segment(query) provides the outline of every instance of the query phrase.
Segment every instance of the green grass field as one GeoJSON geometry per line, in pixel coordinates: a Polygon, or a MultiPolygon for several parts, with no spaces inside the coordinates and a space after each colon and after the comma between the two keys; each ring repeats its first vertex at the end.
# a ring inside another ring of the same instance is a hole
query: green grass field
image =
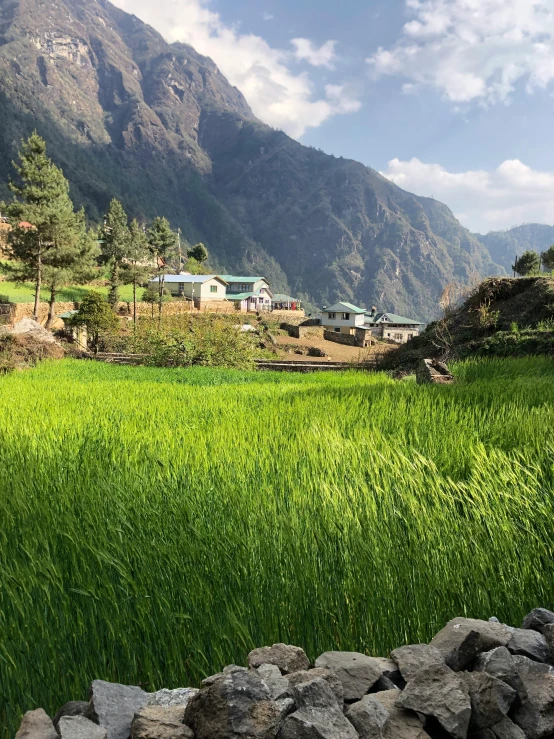
{"type": "MultiPolygon", "coordinates": [[[[6,295],[10,298],[11,302],[22,303],[30,303],[34,302],[34,288],[32,284],[28,283],[20,284],[8,281],[0,281],[0,295],[6,295]]],[[[61,288],[57,297],[57,302],[81,302],[86,294],[91,290],[97,291],[106,296],[108,293],[108,288],[103,286],[98,287],[84,286],[68,286],[70,287],[61,288]]],[[[120,297],[121,301],[132,302],[132,285],[125,285],[120,288],[120,297]]],[[[50,295],[48,290],[41,290],[41,301],[48,302],[50,295]]],[[[141,299],[140,298],[144,289],[140,288],[137,292],[137,299],[141,299]]]]}
{"type": "Polygon", "coordinates": [[[243,663],[250,648],[279,641],[302,645],[312,658],[326,649],[353,649],[379,655],[403,643],[427,640],[452,616],[497,617],[515,625],[532,606],[554,606],[553,514],[554,510],[554,362],[536,358],[463,364],[454,368],[460,383],[451,387],[423,387],[370,374],[283,375],[202,369],[170,370],[119,367],[68,360],[0,378],[0,721],[2,739],[13,736],[22,711],[41,706],[52,712],[67,700],[85,698],[92,678],[144,684],[150,689],[188,685],[232,662],[243,663]]]}

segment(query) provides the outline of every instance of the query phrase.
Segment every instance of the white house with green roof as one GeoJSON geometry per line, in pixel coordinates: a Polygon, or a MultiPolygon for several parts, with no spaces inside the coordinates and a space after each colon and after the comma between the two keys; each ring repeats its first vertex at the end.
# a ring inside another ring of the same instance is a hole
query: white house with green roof
{"type": "Polygon", "coordinates": [[[221,275],[221,277],[227,284],[227,288],[226,299],[234,302],[236,309],[242,312],[255,311],[270,311],[272,307],[273,294],[266,278],[258,276],[245,276],[221,275]]]}
{"type": "Polygon", "coordinates": [[[422,324],[416,320],[410,319],[396,314],[385,312],[378,312],[374,306],[371,311],[365,315],[364,328],[369,329],[376,338],[401,344],[406,343],[419,334],[421,329],[422,324]]]}
{"type": "Polygon", "coordinates": [[[329,331],[346,334],[354,334],[357,328],[364,328],[366,309],[358,307],[347,302],[340,302],[323,309],[320,317],[320,321],[322,326],[329,331]]]}

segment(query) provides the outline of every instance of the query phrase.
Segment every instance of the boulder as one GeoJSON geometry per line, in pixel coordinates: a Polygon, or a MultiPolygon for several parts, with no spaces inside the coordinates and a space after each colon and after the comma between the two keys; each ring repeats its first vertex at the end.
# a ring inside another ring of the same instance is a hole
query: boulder
{"type": "Polygon", "coordinates": [[[310,662],[304,651],[298,647],[279,643],[269,647],[264,647],[256,649],[250,652],[248,656],[248,663],[250,667],[254,669],[259,667],[264,664],[271,664],[277,666],[283,675],[306,669],[310,666],[310,662]]]}
{"type": "Polygon", "coordinates": [[[476,660],[474,664],[474,671],[484,672],[502,681],[515,690],[520,701],[526,698],[526,691],[513,657],[506,647],[498,647],[495,649],[481,654],[476,660]]]}
{"type": "Polygon", "coordinates": [[[382,676],[374,685],[370,690],[371,693],[386,692],[398,688],[397,684],[387,677],[382,676]]]}
{"type": "Polygon", "coordinates": [[[287,678],[291,687],[291,696],[292,694],[292,688],[296,685],[311,679],[320,678],[325,680],[336,697],[338,703],[342,708],[344,701],[344,691],[342,683],[337,676],[335,672],[327,668],[319,668],[317,667],[308,671],[304,670],[289,674],[287,678]]]}
{"type": "Polygon", "coordinates": [[[279,711],[281,722],[291,713],[297,708],[293,699],[289,697],[285,698],[282,698],[275,701],[277,707],[279,711]]]}
{"type": "Polygon", "coordinates": [[[498,725],[493,726],[491,730],[495,739],[526,739],[522,730],[508,718],[504,718],[498,725]]]}
{"type": "Polygon", "coordinates": [[[171,690],[167,689],[163,689],[149,695],[148,697],[147,706],[175,707],[185,707],[188,703],[199,691],[195,688],[180,688],[171,690]]]}
{"type": "Polygon", "coordinates": [[[554,658],[554,623],[552,624],[546,624],[543,629],[543,634],[550,651],[551,659],[554,658]]]}
{"type": "Polygon", "coordinates": [[[299,709],[288,715],[283,724],[278,739],[358,739],[358,735],[349,720],[344,716],[333,692],[325,680],[320,677],[306,682],[297,684],[293,690],[295,702],[299,709]]]}
{"type": "Polygon", "coordinates": [[[509,651],[513,654],[522,655],[539,662],[549,662],[551,657],[550,649],[543,634],[531,629],[515,629],[508,645],[509,651]]]}
{"type": "Polygon", "coordinates": [[[554,624],[554,612],[541,608],[537,608],[530,612],[524,619],[522,625],[522,629],[531,629],[542,633],[544,628],[547,624],[554,624]]]}
{"type": "Polygon", "coordinates": [[[238,671],[221,677],[208,686],[202,689],[190,701],[186,707],[184,721],[194,732],[196,739],[229,739],[239,736],[243,739],[272,739],[276,736],[281,718],[279,709],[272,699],[268,687],[256,671],[238,671]]]}
{"type": "Polygon", "coordinates": [[[16,735],[15,739],[59,739],[58,735],[50,718],[43,709],[38,709],[27,712],[23,717],[21,725],[16,735]]]}
{"type": "Polygon", "coordinates": [[[90,711],[90,717],[94,722],[107,729],[107,739],[129,739],[132,724],[135,713],[139,712],[148,702],[149,694],[138,687],[105,682],[100,680],[94,680],[91,686],[90,711]]]}
{"type": "Polygon", "coordinates": [[[507,716],[516,696],[516,691],[500,680],[484,672],[470,672],[462,674],[469,692],[472,711],[470,725],[470,732],[476,732],[491,728],[502,721],[507,716]]]}
{"type": "Polygon", "coordinates": [[[66,716],[61,717],[58,727],[60,739],[107,739],[107,733],[105,728],[97,725],[84,716],[66,716]]]}
{"type": "Polygon", "coordinates": [[[269,689],[272,700],[275,700],[289,696],[290,684],[288,679],[284,676],[276,665],[266,664],[261,666],[256,670],[269,689]]]}
{"type": "Polygon", "coordinates": [[[378,657],[374,660],[379,664],[383,677],[388,679],[395,683],[401,681],[402,677],[398,666],[396,662],[391,658],[386,658],[378,657]]]}
{"type": "Polygon", "coordinates": [[[189,727],[183,724],[185,705],[148,705],[135,715],[132,725],[130,739],[193,739],[193,732],[189,727]]]}
{"type": "Polygon", "coordinates": [[[417,714],[397,707],[396,702],[400,692],[396,689],[377,694],[364,696],[361,700],[351,705],[345,714],[357,731],[360,739],[425,739],[429,736],[423,729],[423,723],[417,714]]]}
{"type": "Polygon", "coordinates": [[[551,666],[533,661],[526,657],[517,655],[513,658],[526,690],[527,698],[512,713],[512,719],[523,731],[528,739],[542,739],[554,732],[554,670],[551,666]]]}
{"type": "Polygon", "coordinates": [[[53,721],[54,726],[56,727],[63,716],[81,716],[88,717],[89,713],[89,703],[84,701],[72,701],[65,704],[58,712],[54,718],[53,721]]]}
{"type": "Polygon", "coordinates": [[[341,652],[331,651],[323,654],[317,658],[315,663],[316,667],[324,667],[333,670],[341,682],[344,690],[344,700],[349,701],[360,700],[375,684],[382,677],[382,669],[377,659],[355,652],[341,652]]]}
{"type": "Polygon", "coordinates": [[[236,672],[246,672],[247,668],[240,666],[234,665],[230,665],[225,667],[222,671],[206,678],[201,682],[201,687],[206,687],[212,684],[221,678],[227,675],[232,674],[236,672]]]}
{"type": "Polygon", "coordinates": [[[464,618],[454,618],[431,640],[430,645],[437,648],[441,653],[447,665],[455,671],[460,671],[469,667],[477,655],[500,646],[507,646],[512,636],[512,630],[500,623],[464,618]]]}
{"type": "Polygon", "coordinates": [[[440,362],[434,359],[423,359],[418,365],[416,369],[416,379],[418,384],[453,384],[454,378],[450,372],[446,364],[440,362]]]}
{"type": "Polygon", "coordinates": [[[440,651],[435,647],[425,644],[418,644],[414,645],[407,645],[391,651],[391,657],[398,666],[399,671],[406,682],[412,679],[420,669],[434,665],[444,665],[445,661],[440,651]]]}
{"type": "Polygon", "coordinates": [[[468,688],[462,677],[458,675],[445,665],[432,665],[419,671],[400,694],[396,703],[398,707],[411,710],[435,718],[446,731],[455,739],[466,739],[471,715],[471,705],[468,688]]]}

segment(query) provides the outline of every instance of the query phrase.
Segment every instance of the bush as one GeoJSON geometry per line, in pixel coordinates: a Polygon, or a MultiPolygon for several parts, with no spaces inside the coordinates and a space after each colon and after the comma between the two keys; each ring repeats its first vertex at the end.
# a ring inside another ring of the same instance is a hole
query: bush
{"type": "Polygon", "coordinates": [[[12,302],[10,296],[5,294],[0,294],[0,304],[9,304],[12,302]]]}

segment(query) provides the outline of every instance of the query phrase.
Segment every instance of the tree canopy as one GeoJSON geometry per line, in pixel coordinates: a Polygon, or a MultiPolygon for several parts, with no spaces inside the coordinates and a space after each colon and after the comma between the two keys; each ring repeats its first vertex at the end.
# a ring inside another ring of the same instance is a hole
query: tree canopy
{"type": "Polygon", "coordinates": [[[537,274],[540,270],[541,258],[537,252],[531,251],[525,251],[522,256],[516,259],[512,268],[517,275],[524,276],[533,274],[537,274]]]}

